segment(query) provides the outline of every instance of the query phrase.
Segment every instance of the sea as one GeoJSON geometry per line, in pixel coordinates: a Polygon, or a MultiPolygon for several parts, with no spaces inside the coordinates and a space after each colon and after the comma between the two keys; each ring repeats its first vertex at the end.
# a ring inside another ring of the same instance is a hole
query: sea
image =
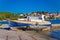
{"type": "Polygon", "coordinates": [[[60,24],[60,20],[46,20],[49,21],[52,23],[50,24],[60,24]]]}

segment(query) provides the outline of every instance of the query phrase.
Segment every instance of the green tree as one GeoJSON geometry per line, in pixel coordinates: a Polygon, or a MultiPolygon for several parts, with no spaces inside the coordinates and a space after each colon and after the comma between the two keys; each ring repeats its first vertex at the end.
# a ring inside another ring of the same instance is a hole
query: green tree
{"type": "Polygon", "coordinates": [[[14,19],[18,18],[18,15],[16,14],[14,14],[10,12],[0,12],[0,20],[9,19],[14,19]]]}

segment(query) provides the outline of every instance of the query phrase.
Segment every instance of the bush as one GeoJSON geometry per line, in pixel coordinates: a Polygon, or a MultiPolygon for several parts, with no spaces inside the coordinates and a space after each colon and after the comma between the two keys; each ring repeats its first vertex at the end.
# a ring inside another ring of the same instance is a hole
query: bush
{"type": "Polygon", "coordinates": [[[1,24],[0,24],[1,27],[3,25],[1,24]]]}

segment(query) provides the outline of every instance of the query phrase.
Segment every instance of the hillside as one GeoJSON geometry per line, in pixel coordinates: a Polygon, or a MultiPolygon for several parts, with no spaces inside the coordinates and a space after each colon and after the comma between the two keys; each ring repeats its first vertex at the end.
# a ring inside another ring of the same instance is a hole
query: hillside
{"type": "Polygon", "coordinates": [[[17,15],[10,12],[0,12],[0,20],[7,19],[16,19],[18,16],[17,15]]]}

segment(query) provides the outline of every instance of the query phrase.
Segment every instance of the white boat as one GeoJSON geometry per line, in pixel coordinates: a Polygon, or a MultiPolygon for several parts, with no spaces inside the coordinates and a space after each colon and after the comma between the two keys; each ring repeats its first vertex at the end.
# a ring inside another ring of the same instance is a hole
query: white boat
{"type": "MultiPolygon", "coordinates": [[[[45,21],[44,16],[44,15],[40,16],[27,16],[27,18],[18,18],[18,20],[27,21],[33,22],[37,22],[37,23],[41,22],[44,23],[42,22],[47,23],[48,21],[45,21]]],[[[50,21],[48,24],[50,23],[51,25],[50,21]]]]}
{"type": "MultiPolygon", "coordinates": [[[[27,16],[27,18],[24,18],[16,20],[12,20],[10,21],[19,23],[28,24],[32,24],[30,25],[29,25],[31,29],[32,27],[33,29],[40,28],[46,28],[48,24],[49,25],[52,23],[48,21],[45,21],[44,19],[44,15],[41,16],[43,17],[35,16],[27,16]]],[[[13,25],[13,24],[12,23],[12,25],[13,25]]],[[[23,25],[22,24],[22,26],[23,26],[23,25]]]]}

